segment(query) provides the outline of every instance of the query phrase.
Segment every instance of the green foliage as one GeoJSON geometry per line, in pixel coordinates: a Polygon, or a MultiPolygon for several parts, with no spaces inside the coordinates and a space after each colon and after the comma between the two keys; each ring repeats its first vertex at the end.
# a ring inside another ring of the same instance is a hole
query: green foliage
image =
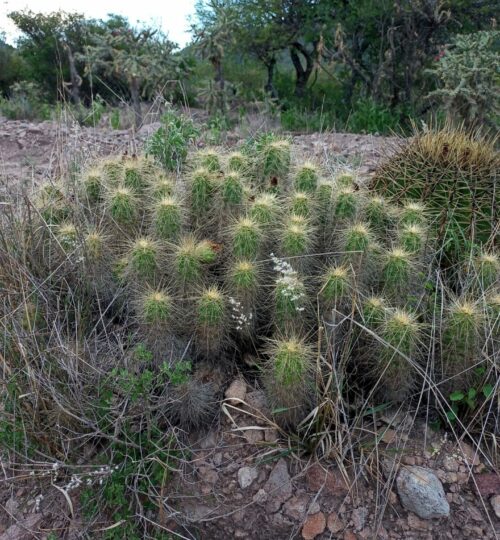
{"type": "Polygon", "coordinates": [[[396,131],[400,127],[401,115],[397,111],[391,110],[387,106],[378,104],[374,101],[370,99],[365,99],[357,102],[346,123],[347,130],[356,133],[370,133],[389,134],[396,131]]]}
{"type": "Polygon", "coordinates": [[[500,61],[499,45],[500,41],[500,33],[497,29],[459,35],[453,37],[449,46],[443,49],[433,69],[427,70],[438,79],[438,88],[429,93],[428,98],[439,101],[450,119],[459,122],[464,121],[468,124],[478,126],[482,124],[498,129],[500,119],[499,113],[500,101],[498,90],[500,76],[498,68],[500,61]]]}
{"type": "Polygon", "coordinates": [[[45,120],[50,119],[51,108],[47,105],[40,87],[35,82],[29,81],[21,81],[13,84],[9,90],[9,98],[3,98],[0,94],[0,112],[9,119],[14,120],[26,119],[27,120],[45,120]]]}
{"type": "Polygon", "coordinates": [[[165,169],[171,171],[177,171],[181,168],[186,159],[189,145],[199,136],[199,131],[191,120],[183,115],[172,111],[168,111],[162,115],[161,121],[162,125],[146,142],[146,154],[151,155],[160,162],[165,169]]]}

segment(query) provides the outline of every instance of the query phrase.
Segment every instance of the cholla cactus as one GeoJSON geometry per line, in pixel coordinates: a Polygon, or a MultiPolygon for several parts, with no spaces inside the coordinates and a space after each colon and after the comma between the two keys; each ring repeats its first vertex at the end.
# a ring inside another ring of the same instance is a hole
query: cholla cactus
{"type": "Polygon", "coordinates": [[[440,101],[451,120],[464,121],[473,126],[487,124],[495,127],[494,119],[498,112],[500,103],[498,95],[498,67],[500,60],[500,55],[498,51],[498,42],[500,35],[499,30],[489,30],[465,34],[460,34],[455,36],[452,41],[451,46],[445,49],[433,69],[428,71],[437,76],[440,85],[426,97],[440,101]]]}

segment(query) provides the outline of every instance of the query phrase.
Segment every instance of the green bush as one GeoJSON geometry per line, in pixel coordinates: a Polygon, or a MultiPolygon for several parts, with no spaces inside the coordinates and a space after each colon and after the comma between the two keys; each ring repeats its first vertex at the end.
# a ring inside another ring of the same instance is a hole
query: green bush
{"type": "Polygon", "coordinates": [[[355,133],[368,133],[389,134],[398,130],[400,126],[402,116],[396,111],[390,110],[387,106],[378,104],[373,99],[361,99],[355,103],[351,112],[346,122],[346,130],[355,133]]]}
{"type": "Polygon", "coordinates": [[[189,145],[200,134],[192,121],[184,116],[173,111],[167,111],[161,118],[162,125],[149,139],[146,144],[146,154],[154,157],[162,164],[164,168],[170,171],[179,170],[186,159],[189,145]]]}
{"type": "Polygon", "coordinates": [[[42,91],[36,83],[28,81],[21,81],[13,84],[10,88],[9,97],[5,98],[0,97],[0,112],[9,119],[16,120],[45,120],[50,119],[51,113],[51,108],[45,101],[42,91]]]}

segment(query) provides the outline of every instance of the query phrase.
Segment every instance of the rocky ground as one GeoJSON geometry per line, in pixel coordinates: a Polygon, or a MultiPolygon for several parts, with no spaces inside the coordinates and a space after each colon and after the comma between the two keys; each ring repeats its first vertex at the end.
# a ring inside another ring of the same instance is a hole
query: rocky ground
{"type": "MultiPolygon", "coordinates": [[[[446,437],[444,433],[432,431],[423,420],[414,420],[410,411],[386,411],[374,420],[370,444],[357,445],[365,451],[343,460],[345,468],[337,467],[339,449],[328,459],[317,461],[299,454],[266,418],[268,413],[263,392],[238,378],[228,387],[219,423],[208,431],[191,437],[191,459],[164,492],[166,512],[151,517],[178,538],[272,540],[295,538],[307,540],[438,539],[494,539],[500,535],[500,478],[489,453],[482,453],[470,444],[446,437]]],[[[33,183],[84,164],[95,156],[116,152],[136,152],[156,126],[152,124],[136,132],[64,126],[49,122],[37,124],[0,120],[0,176],[5,190],[14,182],[33,183]]],[[[68,494],[52,476],[50,482],[33,480],[27,471],[12,471],[7,463],[1,463],[0,484],[0,540],[102,538],[104,529],[117,521],[84,528],[77,489],[68,494]]],[[[381,137],[332,133],[294,136],[294,143],[302,152],[320,159],[326,166],[346,162],[356,165],[362,175],[369,175],[382,156],[390,150],[392,140],[381,137]]],[[[237,137],[228,137],[228,145],[235,144],[237,137]]]]}

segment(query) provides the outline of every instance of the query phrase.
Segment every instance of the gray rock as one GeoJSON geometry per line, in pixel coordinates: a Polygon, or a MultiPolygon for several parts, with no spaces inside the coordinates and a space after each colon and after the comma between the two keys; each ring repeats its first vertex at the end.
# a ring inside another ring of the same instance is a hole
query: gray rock
{"type": "Polygon", "coordinates": [[[250,486],[253,482],[258,476],[258,472],[255,468],[247,467],[243,467],[238,470],[238,482],[241,488],[244,489],[250,486]]]}
{"type": "Polygon", "coordinates": [[[276,511],[280,508],[281,504],[291,497],[293,489],[286,462],[282,457],[276,464],[271,473],[264,487],[265,491],[269,494],[270,498],[268,505],[270,511],[276,511]]]}
{"type": "Polygon", "coordinates": [[[408,510],[413,512],[423,519],[427,519],[445,517],[449,515],[450,509],[442,484],[435,474],[430,470],[422,467],[414,466],[401,468],[396,480],[397,490],[403,506],[408,510]]]}
{"type": "Polygon", "coordinates": [[[226,391],[225,396],[228,400],[231,405],[240,405],[245,398],[247,390],[246,384],[244,380],[240,378],[236,378],[231,384],[226,391]]]}
{"type": "Polygon", "coordinates": [[[497,517],[500,519],[500,495],[496,495],[492,497],[490,502],[491,502],[492,507],[497,517]]]}

